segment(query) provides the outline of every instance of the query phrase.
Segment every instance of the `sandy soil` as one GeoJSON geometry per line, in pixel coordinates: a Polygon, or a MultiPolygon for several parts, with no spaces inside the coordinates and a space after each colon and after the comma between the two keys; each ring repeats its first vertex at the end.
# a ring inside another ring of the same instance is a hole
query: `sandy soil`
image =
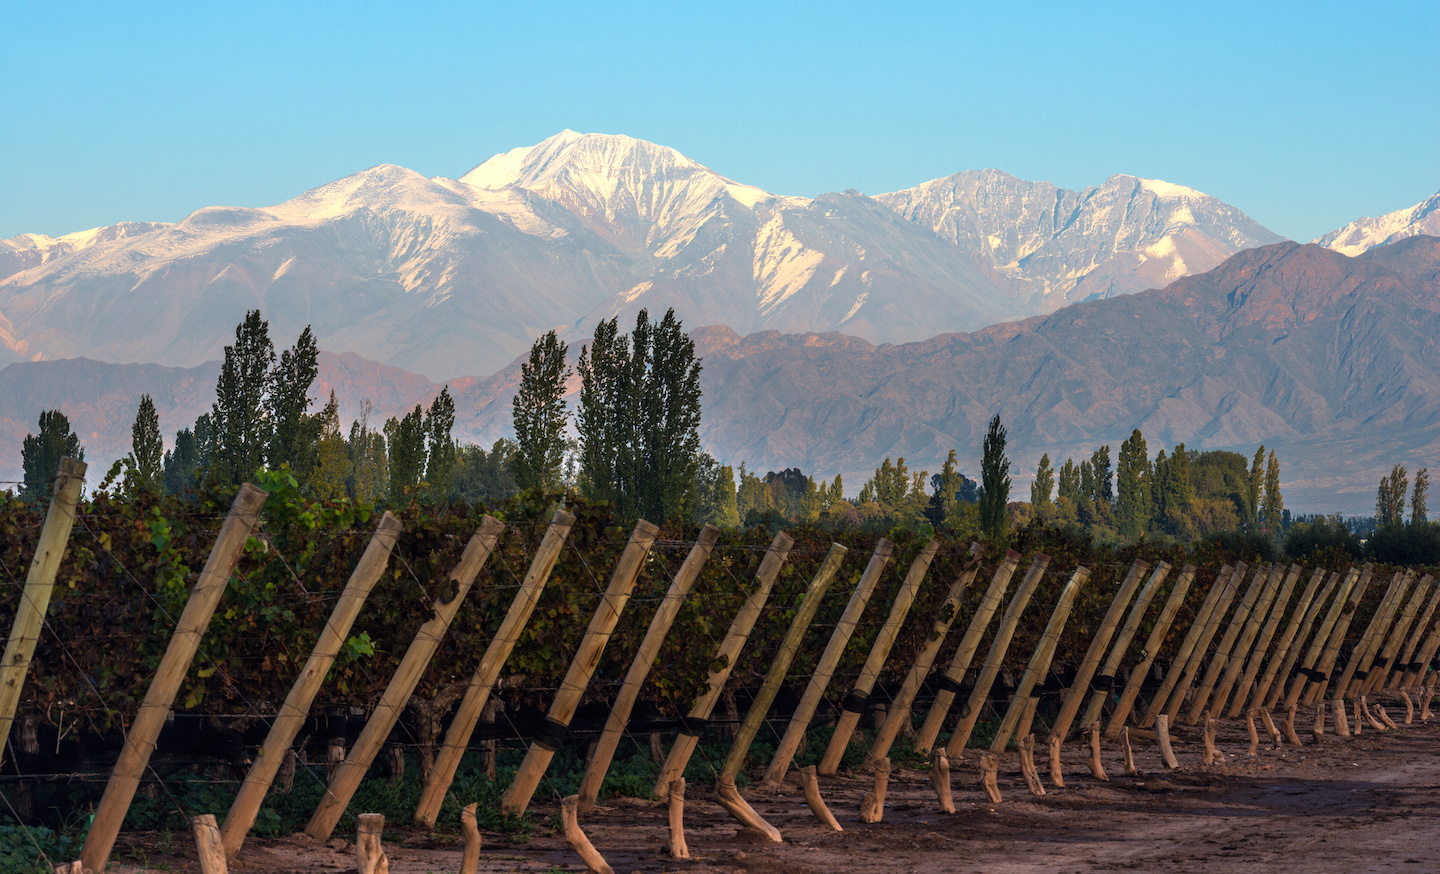
{"type": "MultiPolygon", "coordinates": [[[[1025,787],[1015,752],[1005,754],[999,771],[1003,803],[989,804],[981,791],[974,754],[951,766],[957,814],[941,814],[926,771],[896,767],[890,781],[884,821],[868,825],[859,821],[859,804],[871,778],[860,773],[821,780],[826,801],[845,829],[841,834],[820,829],[795,784],[776,792],[746,792],[753,806],[785,835],[784,845],[764,843],[747,834],[699,787],[690,787],[686,809],[687,839],[693,859],[682,863],[666,857],[666,808],[658,803],[624,798],[581,820],[587,834],[617,872],[959,872],[1223,871],[1228,872],[1303,870],[1309,873],[1438,870],[1434,792],[1440,781],[1440,722],[1339,739],[1330,720],[1322,744],[1309,742],[1314,711],[1303,707],[1295,725],[1306,745],[1274,749],[1264,742],[1252,760],[1244,720],[1221,722],[1219,741],[1225,764],[1203,767],[1200,727],[1180,727],[1174,734],[1180,770],[1164,770],[1154,741],[1134,742],[1139,776],[1124,777],[1120,744],[1107,742],[1102,755],[1109,782],[1094,780],[1084,763],[1085,749],[1078,740],[1065,746],[1065,787],[1035,798],[1025,787]]],[[[323,847],[298,836],[274,841],[251,840],[230,871],[278,873],[355,871],[354,847],[338,839],[323,847]]],[[[481,872],[584,871],[584,867],[560,835],[543,826],[527,839],[485,834],[481,872]]],[[[401,827],[386,830],[390,870],[399,874],[457,871],[461,862],[459,840],[401,827]]],[[[124,871],[197,871],[192,847],[178,847],[178,855],[161,858],[149,851],[152,868],[117,868],[124,871]]],[[[155,849],[145,834],[122,835],[116,858],[155,849]]],[[[547,824],[558,805],[554,801],[531,806],[547,824]]]]}

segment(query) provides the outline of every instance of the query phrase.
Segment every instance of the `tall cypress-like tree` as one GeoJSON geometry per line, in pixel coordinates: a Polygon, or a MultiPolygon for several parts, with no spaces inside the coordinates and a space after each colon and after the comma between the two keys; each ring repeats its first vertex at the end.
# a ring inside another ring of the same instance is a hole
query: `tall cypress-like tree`
{"type": "Polygon", "coordinates": [[[425,477],[432,500],[445,501],[449,495],[452,472],[457,458],[457,448],[451,435],[455,419],[455,409],[453,400],[446,385],[433,401],[424,418],[425,445],[426,449],[425,477]]]}
{"type": "Polygon", "coordinates": [[[217,396],[210,417],[216,455],[211,461],[213,473],[223,482],[237,484],[254,475],[265,463],[273,429],[271,413],[265,401],[271,367],[275,357],[266,322],[258,310],[249,311],[237,328],[235,343],[224,348],[224,358],[216,389],[217,396]]]}
{"type": "Polygon", "coordinates": [[[425,473],[426,465],[426,434],[423,408],[418,404],[411,412],[399,419],[393,417],[387,420],[384,427],[385,440],[388,447],[388,492],[390,504],[397,507],[407,502],[407,494],[417,489],[425,473]]]}
{"type": "Polygon", "coordinates": [[[512,415],[518,448],[515,460],[515,478],[522,488],[554,489],[559,485],[565,445],[565,430],[568,423],[568,413],[564,399],[566,382],[572,372],[565,362],[568,349],[552,329],[532,343],[528,362],[522,364],[519,389],[512,402],[512,415]]]}
{"type": "Polygon", "coordinates": [[[149,394],[142,394],[135,419],[132,425],[132,450],[128,458],[127,487],[139,491],[157,493],[162,490],[164,473],[163,469],[164,453],[157,412],[149,394]]]}
{"type": "Polygon", "coordinates": [[[1051,501],[1051,496],[1055,483],[1055,473],[1048,454],[1042,454],[1031,489],[1031,504],[1037,507],[1049,505],[1051,501]]]}
{"type": "Polygon", "coordinates": [[[1100,447],[1091,455],[1090,464],[1094,485],[1090,500],[1097,505],[1103,505],[1107,507],[1114,502],[1115,498],[1112,469],[1110,457],[1110,448],[1108,444],[1100,447]]]}
{"type": "Polygon", "coordinates": [[[1260,531],[1260,515],[1265,469],[1265,448],[1263,444],[1257,448],[1250,465],[1247,499],[1247,526],[1250,531],[1260,531]]]}
{"type": "Polygon", "coordinates": [[[1059,470],[1057,498],[1067,498],[1078,507],[1081,500],[1081,480],[1079,468],[1072,459],[1067,458],[1059,470]]]}
{"type": "Polygon", "coordinates": [[[1411,518],[1412,524],[1424,524],[1428,522],[1427,505],[1428,487],[1429,483],[1428,468],[1420,468],[1415,475],[1411,505],[1411,518]]]}
{"type": "Polygon", "coordinates": [[[1262,510],[1265,530],[1277,539],[1282,532],[1284,504],[1280,486],[1280,467],[1274,450],[1269,453],[1265,479],[1265,486],[1262,510]]]}
{"type": "Polygon", "coordinates": [[[269,465],[274,468],[287,463],[292,472],[303,481],[307,479],[316,462],[315,456],[321,431],[325,424],[322,419],[308,415],[310,387],[318,375],[318,348],[311,328],[307,324],[292,349],[284,351],[270,373],[266,408],[272,427],[268,458],[269,465]]]}
{"type": "Polygon", "coordinates": [[[1117,474],[1118,498],[1116,508],[1118,530],[1121,536],[1130,539],[1136,539],[1144,533],[1152,502],[1150,485],[1151,475],[1146,441],[1139,429],[1134,429],[1130,437],[1121,446],[1118,459],[1117,474]]]}
{"type": "Polygon", "coordinates": [[[1388,476],[1382,478],[1377,494],[1376,517],[1378,527],[1398,526],[1403,520],[1408,482],[1408,475],[1406,469],[1397,463],[1388,476]]]}
{"type": "Polygon", "coordinates": [[[632,442],[630,398],[632,391],[626,383],[629,339],[618,331],[616,318],[598,323],[591,343],[582,347],[577,366],[582,383],[576,419],[581,447],[580,479],[583,493],[593,500],[611,502],[620,507],[626,490],[620,475],[626,468],[619,457],[622,450],[627,451],[632,442]]]}
{"type": "Polygon", "coordinates": [[[978,509],[980,528],[991,540],[999,542],[1005,538],[1008,521],[1007,508],[1011,483],[1009,472],[1010,463],[1005,454],[1007,433],[997,413],[990,421],[984,441],[981,471],[981,491],[978,509]]]}
{"type": "Polygon", "coordinates": [[[38,434],[25,436],[22,446],[23,480],[20,487],[20,497],[27,502],[38,504],[51,498],[53,480],[58,474],[61,460],[66,457],[83,461],[84,451],[66,416],[58,410],[46,410],[39,415],[38,434]]]}
{"type": "Polygon", "coordinates": [[[200,463],[199,444],[195,433],[189,428],[183,428],[177,433],[173,450],[165,453],[163,463],[163,480],[166,494],[177,495],[195,486],[200,463]]]}

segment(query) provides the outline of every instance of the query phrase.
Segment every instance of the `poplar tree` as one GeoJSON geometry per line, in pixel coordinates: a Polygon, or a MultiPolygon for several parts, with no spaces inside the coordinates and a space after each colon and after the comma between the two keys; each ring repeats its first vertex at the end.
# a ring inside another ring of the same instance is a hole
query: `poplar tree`
{"type": "MultiPolygon", "coordinates": [[[[963,484],[963,478],[958,469],[957,453],[953,448],[949,453],[940,473],[936,475],[934,482],[934,491],[925,511],[926,518],[938,529],[957,511],[958,496],[963,484]]],[[[840,499],[841,495],[838,476],[837,475],[836,500],[840,499]]]]}
{"type": "Polygon", "coordinates": [[[1408,481],[1406,468],[1396,464],[1389,475],[1382,478],[1377,494],[1376,518],[1378,527],[1386,527],[1398,525],[1403,521],[1408,481]]]}
{"type": "Polygon", "coordinates": [[[1265,488],[1263,505],[1264,529],[1273,536],[1278,537],[1282,531],[1284,504],[1280,486],[1280,467],[1274,451],[1269,452],[1265,478],[1265,488]]]}
{"type": "Polygon", "coordinates": [[[1411,503],[1411,524],[1424,524],[1428,521],[1427,512],[1427,500],[1429,479],[1427,468],[1421,468],[1416,472],[1411,503]]]}
{"type": "Polygon", "coordinates": [[[1067,458],[1059,470],[1058,479],[1057,497],[1068,499],[1078,507],[1081,500],[1081,480],[1079,468],[1072,459],[1067,458]]]}
{"type": "Polygon", "coordinates": [[[385,422],[384,429],[385,442],[388,449],[387,469],[388,475],[388,496],[390,504],[394,507],[402,506],[407,500],[407,494],[418,488],[425,473],[426,458],[424,416],[423,409],[418,403],[413,410],[399,419],[392,417],[385,422]]]}
{"type": "Polygon", "coordinates": [[[1089,498],[1093,503],[1107,507],[1114,502],[1115,498],[1112,468],[1110,457],[1110,448],[1108,444],[1100,447],[1093,453],[1089,461],[1093,482],[1093,491],[1089,498]]]}
{"type": "Polygon", "coordinates": [[[332,501],[345,497],[352,469],[347,443],[341,432],[336,393],[332,390],[327,404],[317,418],[320,427],[316,450],[316,462],[307,485],[312,495],[318,499],[332,501]]]}
{"type": "Polygon", "coordinates": [[[195,485],[200,464],[200,453],[196,433],[189,428],[182,428],[176,435],[174,449],[165,453],[163,463],[163,482],[166,494],[177,495],[195,485]]]}
{"type": "Polygon", "coordinates": [[[522,363],[519,389],[512,401],[512,416],[518,448],[514,461],[516,479],[521,488],[555,489],[559,484],[565,445],[565,430],[568,423],[568,412],[564,399],[566,382],[572,373],[565,360],[568,349],[552,329],[532,343],[528,362],[522,363]]]}
{"type": "Polygon", "coordinates": [[[22,445],[23,478],[18,495],[26,501],[37,505],[51,498],[53,480],[58,474],[61,460],[66,457],[83,461],[84,455],[78,436],[74,433],[66,416],[58,410],[46,410],[39,415],[38,434],[25,436],[22,445]]]}
{"type": "Polygon", "coordinates": [[[1250,468],[1247,497],[1247,526],[1250,531],[1259,531],[1259,518],[1265,469],[1265,448],[1263,444],[1257,448],[1252,460],[1250,468]]]}
{"type": "Polygon", "coordinates": [[[157,493],[164,487],[164,453],[157,412],[152,399],[148,394],[142,394],[135,421],[132,425],[132,450],[128,459],[130,471],[127,475],[127,485],[138,491],[157,493]]]}
{"type": "Polygon", "coordinates": [[[423,425],[425,445],[425,478],[430,496],[437,502],[444,502],[449,497],[451,476],[458,455],[452,435],[455,418],[455,409],[453,400],[446,385],[434,400],[424,417],[423,425]]]}
{"type": "Polygon", "coordinates": [[[1047,453],[1042,455],[1031,490],[1031,504],[1037,507],[1050,505],[1051,496],[1055,483],[1055,473],[1047,453]]]}
{"type": "Polygon", "coordinates": [[[216,398],[210,416],[215,457],[208,459],[217,478],[226,483],[237,484],[250,477],[264,465],[272,431],[271,413],[265,402],[270,370],[275,357],[268,331],[268,322],[262,319],[259,310],[251,310],[237,327],[235,343],[224,348],[224,359],[216,388],[216,398]]]}
{"type": "Polygon", "coordinates": [[[990,421],[984,441],[981,471],[981,491],[979,503],[979,520],[981,530],[993,541],[1002,541],[1005,537],[1008,520],[1007,508],[1011,482],[1009,474],[1010,463],[1005,454],[1007,433],[997,413],[990,421]]]}
{"type": "Polygon", "coordinates": [[[308,415],[310,388],[318,375],[318,348],[311,328],[307,325],[292,348],[283,352],[269,376],[266,407],[273,430],[270,437],[268,461],[271,469],[287,464],[299,480],[306,481],[315,463],[314,456],[324,421],[308,415]]]}
{"type": "Polygon", "coordinates": [[[1121,536],[1130,539],[1137,539],[1144,533],[1146,521],[1150,514],[1151,502],[1151,478],[1146,441],[1138,428],[1120,447],[1117,469],[1118,498],[1116,508],[1118,520],[1117,528],[1121,536]]]}

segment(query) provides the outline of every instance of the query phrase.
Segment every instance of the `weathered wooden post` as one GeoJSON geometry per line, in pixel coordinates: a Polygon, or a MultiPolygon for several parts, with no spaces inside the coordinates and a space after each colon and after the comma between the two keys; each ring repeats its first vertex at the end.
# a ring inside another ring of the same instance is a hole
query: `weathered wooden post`
{"type": "MultiPolygon", "coordinates": [[[[1283,611],[1299,572],[1298,565],[1286,574],[1282,565],[1276,564],[1272,570],[1269,583],[1252,611],[1238,640],[1228,659],[1224,673],[1212,696],[1210,709],[1217,719],[1222,715],[1232,692],[1250,658],[1251,651],[1268,645],[1269,634],[1264,635],[1263,644],[1258,645],[1263,628],[1267,626],[1273,635],[1274,623],[1270,622],[1270,613],[1276,613],[1275,622],[1283,611]]],[[[1258,655],[1262,659],[1264,654],[1262,649],[1258,655]]]]}
{"type": "Polygon", "coordinates": [[[1398,690],[1408,690],[1410,675],[1420,667],[1413,660],[1437,607],[1440,603],[1440,585],[1436,585],[1426,607],[1414,624],[1412,633],[1405,647],[1400,654],[1399,663],[1391,670],[1390,685],[1398,690]]]}
{"type": "Polygon", "coordinates": [[[686,780],[682,777],[671,782],[668,794],[669,819],[668,848],[671,857],[678,860],[685,860],[691,858],[685,838],[683,812],[686,780]]]}
{"type": "Polygon", "coordinates": [[[228,874],[228,865],[215,816],[211,814],[202,814],[192,818],[192,828],[196,844],[199,866],[202,874],[228,874]]]}
{"type": "Polygon", "coordinates": [[[1276,699],[1281,693],[1283,682],[1296,661],[1314,622],[1339,579],[1338,571],[1327,574],[1323,568],[1315,570],[1297,606],[1254,694],[1253,700],[1256,708],[1267,708],[1274,705],[1269,700],[1273,688],[1276,699]],[[1328,575],[1328,583],[1316,594],[1320,583],[1326,580],[1328,575]],[[1282,682],[1276,683],[1277,678],[1281,678],[1282,682]]]}
{"type": "Polygon", "coordinates": [[[578,797],[573,795],[563,799],[561,805],[562,826],[567,841],[585,863],[588,869],[596,874],[614,874],[613,870],[587,837],[579,825],[577,813],[578,797]]]}
{"type": "Polygon", "coordinates": [[[825,826],[833,831],[844,831],[833,815],[824,801],[820,791],[815,766],[807,766],[800,771],[803,790],[807,805],[818,820],[825,826]]]}
{"type": "MultiPolygon", "coordinates": [[[[1247,568],[1245,562],[1238,562],[1232,573],[1195,639],[1193,650],[1184,661],[1183,671],[1165,707],[1165,711],[1171,718],[1171,725],[1175,724],[1186,698],[1202,667],[1211,641],[1218,630],[1234,597],[1238,592],[1247,568]]],[[[1196,625],[1201,624],[1197,618],[1196,625]]]]}
{"type": "MultiPolygon", "coordinates": [[[[841,712],[822,762],[829,759],[833,750],[837,757],[842,756],[857,724],[866,708],[871,693],[939,546],[938,541],[931,540],[913,561],[883,625],[851,690],[844,700],[841,712]]],[[[773,776],[776,769],[773,763],[767,781],[773,776]]],[[[784,772],[780,771],[775,783],[783,780],[784,772]]],[[[780,750],[777,750],[776,759],[780,758],[780,750]]]]}
{"type": "Polygon", "coordinates": [[[1009,646],[1020,619],[1048,565],[1050,557],[1044,554],[1037,554],[1008,607],[968,701],[966,711],[946,746],[947,755],[954,760],[961,757],[995,679],[999,673],[1009,646]]]}
{"type": "MultiPolygon", "coordinates": [[[[972,564],[957,577],[940,608],[938,617],[934,622],[929,636],[922,645],[914,663],[886,712],[886,717],[867,756],[868,763],[888,756],[890,749],[901,728],[909,723],[914,701],[954,620],[958,614],[960,598],[977,573],[978,568],[972,564]]],[[[819,766],[822,773],[833,774],[837,769],[850,739],[847,735],[841,742],[837,728],[819,766]]],[[[972,543],[970,554],[973,558],[981,551],[978,543],[972,543]]]]}
{"type": "Polygon", "coordinates": [[[1088,705],[1081,719],[1081,725],[1090,725],[1100,720],[1104,706],[1111,692],[1130,644],[1140,625],[1151,601],[1171,569],[1169,564],[1162,561],[1155,568],[1128,613],[1125,622],[1109,648],[1109,653],[1102,667],[1099,680],[1091,684],[1098,687],[1091,692],[1088,705]]]}
{"type": "Polygon", "coordinates": [[[873,783],[873,790],[862,795],[861,818],[864,823],[879,823],[883,817],[888,781],[891,769],[891,760],[887,757],[879,760],[874,764],[873,783]]]}
{"type": "Polygon", "coordinates": [[[669,751],[656,785],[655,793],[658,797],[669,784],[682,776],[714,707],[721,694],[742,649],[772,589],[779,572],[794,542],[782,531],[775,536],[756,574],[755,587],[743,603],[715,655],[715,662],[723,666],[711,671],[707,679],[707,691],[698,697],[685,718],[683,727],[669,751]]]}
{"type": "MultiPolygon", "coordinates": [[[[1323,657],[1329,639],[1340,615],[1348,605],[1361,573],[1352,567],[1344,577],[1303,659],[1299,661],[1289,690],[1284,699],[1286,706],[1297,703],[1323,657]]],[[[1282,687],[1287,678],[1282,676],[1279,683],[1282,687]]],[[[1261,709],[1268,710],[1273,704],[1261,709]]]]}
{"type": "MultiPolygon", "coordinates": [[[[825,692],[848,643],[893,552],[893,543],[881,538],[832,633],[790,721],[776,749],[761,785],[774,787],[783,783],[786,771],[825,692]]],[[[926,568],[939,544],[932,540],[922,552],[926,568]]]]}
{"type": "Polygon", "coordinates": [[[479,857],[482,845],[482,841],[477,822],[477,811],[478,803],[473,802],[463,808],[461,814],[461,822],[465,845],[463,853],[460,874],[477,874],[479,857]]]}
{"type": "Polygon", "coordinates": [[[587,813],[592,810],[634,705],[664,641],[679,612],[682,602],[688,594],[709,556],[721,532],[714,525],[706,524],[700,532],[695,543],[654,615],[620,690],[613,703],[601,736],[595,744],[578,792],[580,811],[587,813]]]}
{"type": "Polygon", "coordinates": [[[1071,687],[1067,690],[1050,732],[1052,736],[1058,736],[1062,742],[1067,735],[1090,688],[1091,682],[1132,599],[1149,564],[1137,559],[1132,565],[1120,585],[1096,633],[1079,665],[1071,687]]]}
{"type": "Polygon", "coordinates": [[[1427,672],[1432,665],[1432,661],[1440,647],[1440,616],[1436,616],[1415,660],[1408,665],[1406,676],[1402,682],[1402,687],[1408,690],[1415,687],[1417,683],[1425,685],[1422,681],[1426,679],[1427,672]]]}
{"type": "Polygon", "coordinates": [[[732,781],[743,765],[750,745],[763,723],[810,625],[824,595],[834,578],[848,549],[838,543],[833,545],[816,573],[803,597],[796,614],[746,715],[733,742],[720,774],[732,781]]]}
{"type": "Polygon", "coordinates": [[[541,596],[576,519],[564,509],[557,509],[505,617],[487,648],[469,683],[424,786],[414,816],[415,822],[429,827],[433,826],[477,723],[485,712],[493,687],[541,596]]]}
{"type": "Polygon", "coordinates": [[[1163,711],[1168,713],[1167,704],[1194,655],[1194,651],[1211,617],[1230,588],[1233,567],[1227,564],[1220,569],[1174,657],[1161,686],[1151,699],[1141,724],[1153,724],[1155,716],[1163,711]]]}
{"type": "Polygon", "coordinates": [[[1032,691],[1037,683],[1043,681],[1079,590],[1089,578],[1090,570],[1079,566],[1073,573],[1060,595],[1047,625],[1018,683],[1011,701],[996,732],[990,747],[990,752],[999,753],[1004,751],[1021,718],[1021,714],[1028,705],[1032,691]]]}
{"type": "Polygon", "coordinates": [[[1274,576],[1273,569],[1257,568],[1245,595],[1228,625],[1215,654],[1212,658],[1191,702],[1189,710],[1186,715],[1186,724],[1195,725],[1207,706],[1220,674],[1229,661],[1230,655],[1239,637],[1249,623],[1250,616],[1263,592],[1268,589],[1269,580],[1274,576]]]}
{"type": "Polygon", "coordinates": [[[1012,550],[1008,552],[997,569],[940,683],[940,687],[925,720],[914,741],[916,750],[932,749],[957,694],[962,688],[961,683],[981,640],[1003,597],[1009,582],[1022,556],[1012,550]]]}
{"type": "Polygon", "coordinates": [[[83,461],[62,457],[52,492],[52,497],[25,583],[5,650],[0,660],[0,752],[6,743],[23,688],[27,672],[34,655],[54,588],[54,583],[72,528],[86,467],[83,461]]]}
{"type": "MultiPolygon", "coordinates": [[[[1306,688],[1305,703],[1311,704],[1325,692],[1330,676],[1336,665],[1340,650],[1358,605],[1371,578],[1372,567],[1368,562],[1364,567],[1332,630],[1313,675],[1312,686],[1306,688]]],[[[1286,705],[1287,710],[1296,703],[1287,700],[1286,705]]],[[[1337,693],[1343,692],[1343,686],[1336,684],[1337,693]]]]}
{"type": "MultiPolygon", "coordinates": [[[[1294,587],[1302,570],[1299,564],[1292,566],[1269,612],[1269,616],[1245,663],[1245,669],[1235,690],[1234,699],[1226,715],[1230,718],[1236,718],[1244,708],[1262,665],[1266,663],[1270,648],[1270,644],[1289,603],[1294,587]]],[[[1303,603],[1296,607],[1295,614],[1296,618],[1304,608],[1303,603]]],[[[1221,698],[1217,703],[1217,711],[1225,705],[1225,699],[1221,698]]],[[[1281,654],[1277,650],[1276,657],[1281,654]]]]}
{"type": "Polygon", "coordinates": [[[225,819],[221,836],[226,856],[233,857],[239,852],[269,789],[307,718],[312,704],[372,589],[384,572],[403,526],[398,518],[386,511],[339,597],[309,656],[286,697],[225,819]]]}
{"type": "Polygon", "coordinates": [[[248,483],[241,486],[182,613],[139,710],[124,739],[124,743],[84,843],[80,859],[85,867],[99,874],[103,872],[122,823],[160,733],[214,611],[224,591],[268,494],[248,483]]]}
{"type": "Polygon", "coordinates": [[[1426,574],[1416,585],[1412,591],[1411,599],[1392,628],[1389,636],[1379,653],[1378,657],[1369,670],[1369,674],[1360,687],[1361,694],[1369,694],[1385,687],[1393,670],[1403,641],[1418,614],[1421,603],[1427,595],[1433,576],[1426,574]]]}
{"type": "Polygon", "coordinates": [[[659,532],[659,528],[646,520],[639,520],[615,568],[609,584],[571,661],[556,697],[550,707],[539,737],[530,746],[512,782],[501,798],[502,809],[510,816],[519,816],[524,813],[539,783],[568,731],[569,725],[598,664],[608,641],[632,593],[645,559],[659,532]]]}
{"type": "Polygon", "coordinates": [[[1119,736],[1131,712],[1144,680],[1148,674],[1156,654],[1164,639],[1186,595],[1196,573],[1196,568],[1188,563],[1183,568],[1160,613],[1143,648],[1139,662],[1133,667],[1106,730],[1106,737],[1112,739],[1119,736]]]}
{"type": "Polygon", "coordinates": [[[335,774],[306,827],[306,833],[320,842],[328,839],[420,681],[473,583],[491,554],[505,526],[498,519],[485,515],[450,576],[455,586],[455,594],[448,602],[434,601],[434,615],[420,627],[356,742],[335,774]]]}
{"type": "Polygon", "coordinates": [[[1379,607],[1364,631],[1335,688],[1340,694],[1358,697],[1360,693],[1358,680],[1364,680],[1368,675],[1368,671],[1393,621],[1401,606],[1414,578],[1414,571],[1396,573],[1379,607]]]}

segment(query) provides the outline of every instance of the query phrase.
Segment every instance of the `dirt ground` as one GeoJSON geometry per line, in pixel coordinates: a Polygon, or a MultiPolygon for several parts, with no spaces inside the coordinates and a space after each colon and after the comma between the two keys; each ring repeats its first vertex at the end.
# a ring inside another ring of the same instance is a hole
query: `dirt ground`
{"type": "MultiPolygon", "coordinates": [[[[1365,871],[1438,871],[1435,791],[1440,782],[1440,720],[1379,733],[1366,726],[1361,737],[1338,738],[1331,718],[1322,744],[1309,741],[1314,709],[1302,707],[1295,725],[1305,745],[1275,749],[1264,741],[1252,760],[1244,720],[1221,721],[1218,741],[1225,763],[1203,767],[1200,726],[1176,729],[1173,743],[1182,768],[1166,771],[1154,740],[1137,740],[1133,745],[1140,776],[1125,776],[1120,743],[1106,742],[1101,753],[1108,783],[1090,776],[1083,741],[1066,744],[1064,789],[1050,788],[1046,764],[1038,761],[1048,794],[1033,797],[1025,786],[1014,751],[1002,757],[999,781],[1003,803],[988,804],[980,787],[975,751],[951,766],[956,815],[939,811],[928,771],[896,767],[890,780],[883,822],[862,824],[858,807],[871,779],[861,773],[821,779],[822,790],[844,833],[824,831],[805,805],[793,770],[790,785],[778,792],[747,791],[751,804],[785,836],[784,844],[767,844],[744,832],[699,786],[689,788],[685,814],[691,861],[678,862],[665,855],[667,812],[661,803],[622,798],[580,822],[617,874],[632,872],[956,872],[1227,871],[1305,870],[1308,874],[1365,871]]],[[[302,835],[278,840],[251,840],[230,871],[270,873],[355,871],[354,846],[335,839],[333,847],[316,845],[302,835]]],[[[480,872],[584,871],[584,866],[559,834],[546,827],[523,839],[485,834],[480,872]]],[[[459,841],[396,825],[386,831],[390,870],[396,874],[459,871],[461,855],[459,841]]],[[[150,863],[169,871],[198,871],[192,847],[182,847],[177,855],[150,863]]],[[[147,835],[123,835],[116,856],[134,858],[125,848],[144,850],[147,835]]],[[[558,805],[552,801],[532,806],[547,824],[558,805]]],[[[1389,703],[1388,710],[1403,721],[1405,705],[1389,703]]]]}

